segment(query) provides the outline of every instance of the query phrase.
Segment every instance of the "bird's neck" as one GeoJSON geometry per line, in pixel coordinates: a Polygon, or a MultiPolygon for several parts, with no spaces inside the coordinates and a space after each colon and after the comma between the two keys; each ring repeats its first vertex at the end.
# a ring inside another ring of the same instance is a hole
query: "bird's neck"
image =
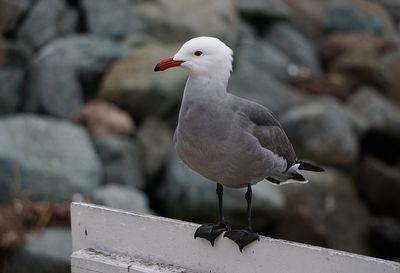
{"type": "Polygon", "coordinates": [[[227,86],[230,74],[224,75],[219,74],[217,75],[189,75],[185,88],[184,95],[184,99],[194,99],[194,100],[202,98],[215,99],[223,99],[228,97],[227,86]]]}

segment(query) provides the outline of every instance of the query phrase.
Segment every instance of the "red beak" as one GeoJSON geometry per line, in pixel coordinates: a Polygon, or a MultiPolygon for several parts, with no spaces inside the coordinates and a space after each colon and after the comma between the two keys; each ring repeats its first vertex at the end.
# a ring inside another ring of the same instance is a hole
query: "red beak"
{"type": "Polygon", "coordinates": [[[167,69],[181,65],[184,62],[182,61],[177,61],[173,60],[173,57],[170,57],[163,59],[155,66],[154,71],[163,71],[167,69]]]}

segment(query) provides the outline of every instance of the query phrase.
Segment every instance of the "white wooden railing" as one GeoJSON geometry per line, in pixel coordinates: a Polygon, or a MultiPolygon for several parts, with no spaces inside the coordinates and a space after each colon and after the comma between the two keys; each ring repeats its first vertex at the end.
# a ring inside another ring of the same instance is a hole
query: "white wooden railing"
{"type": "Polygon", "coordinates": [[[214,249],[207,241],[200,239],[195,240],[192,235],[199,225],[165,218],[139,214],[82,203],[72,203],[71,207],[72,227],[72,239],[73,253],[71,259],[72,273],[120,273],[124,272],[143,273],[175,272],[234,273],[248,272],[253,273],[345,273],[400,273],[399,263],[328,249],[280,240],[262,237],[260,241],[250,245],[240,252],[235,244],[228,239],[220,237],[216,240],[214,249]]]}

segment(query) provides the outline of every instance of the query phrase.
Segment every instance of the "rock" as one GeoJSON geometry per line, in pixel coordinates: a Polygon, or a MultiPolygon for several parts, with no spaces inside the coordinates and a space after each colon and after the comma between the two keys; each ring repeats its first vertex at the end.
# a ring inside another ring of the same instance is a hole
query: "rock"
{"type": "Polygon", "coordinates": [[[352,51],[352,52],[360,50],[364,51],[373,52],[380,55],[394,48],[395,47],[395,43],[385,38],[369,34],[347,33],[340,34],[334,34],[330,35],[323,39],[320,45],[320,52],[321,56],[325,63],[329,64],[333,62],[336,58],[347,52],[352,51]]]}
{"type": "Polygon", "coordinates": [[[269,28],[265,37],[270,43],[281,50],[284,54],[290,58],[292,62],[300,66],[304,66],[317,73],[321,71],[321,69],[317,55],[317,52],[312,43],[305,37],[301,34],[288,23],[276,23],[269,28]]]}
{"type": "Polygon", "coordinates": [[[128,137],[122,136],[110,136],[106,137],[102,137],[93,139],[95,148],[103,164],[105,175],[105,182],[108,184],[112,183],[114,184],[129,185],[138,188],[144,189],[145,186],[144,175],[142,170],[141,153],[139,146],[137,142],[128,137]]]}
{"type": "Polygon", "coordinates": [[[387,91],[387,95],[395,101],[400,105],[400,77],[399,79],[400,71],[400,49],[397,50],[389,53],[384,56],[381,61],[381,65],[383,66],[385,75],[387,75],[387,76],[389,80],[389,88],[385,91],[387,91]]]}
{"type": "Polygon", "coordinates": [[[58,39],[41,50],[29,69],[27,85],[27,98],[23,110],[35,112],[40,111],[46,114],[64,118],[69,118],[74,114],[78,112],[82,105],[83,101],[83,91],[79,79],[78,72],[89,63],[98,70],[104,71],[115,60],[129,54],[130,50],[128,47],[112,42],[106,39],[90,36],[72,36],[67,38],[58,39]]]}
{"type": "Polygon", "coordinates": [[[373,212],[379,215],[387,215],[396,217],[400,220],[400,201],[398,197],[400,194],[400,170],[399,166],[390,166],[386,164],[378,159],[371,157],[367,157],[361,162],[358,174],[357,185],[363,199],[368,205],[373,212]]]}
{"type": "Polygon", "coordinates": [[[147,176],[152,177],[158,174],[161,169],[165,164],[170,153],[173,145],[173,132],[171,128],[164,122],[156,118],[149,117],[145,120],[142,125],[139,129],[138,134],[138,140],[144,152],[144,165],[147,176]]]}
{"type": "Polygon", "coordinates": [[[9,183],[14,190],[17,198],[27,198],[31,200],[41,200],[60,201],[68,199],[76,192],[87,194],[101,182],[102,174],[100,163],[84,130],[73,124],[47,118],[42,118],[30,115],[21,115],[0,119],[0,125],[0,168],[2,175],[7,176],[1,183],[9,183]]]}
{"type": "Polygon", "coordinates": [[[252,20],[259,20],[263,21],[287,19],[288,15],[288,10],[286,6],[282,1],[276,0],[236,0],[236,5],[240,12],[243,17],[252,20]]]}
{"type": "Polygon", "coordinates": [[[4,273],[38,273],[49,272],[66,273],[70,272],[70,255],[72,254],[71,241],[71,233],[69,228],[49,228],[41,233],[28,233],[26,245],[15,253],[8,259],[5,260],[3,267],[4,273]]]}
{"type": "Polygon", "coordinates": [[[75,10],[69,7],[65,1],[59,0],[40,0],[35,2],[32,8],[22,22],[17,34],[18,38],[32,47],[37,49],[54,38],[64,36],[68,34],[74,33],[77,27],[78,16],[75,10]]]}
{"type": "Polygon", "coordinates": [[[83,0],[81,4],[86,16],[88,31],[96,35],[117,38],[123,37],[133,32],[137,31],[140,27],[141,23],[136,14],[134,8],[134,6],[131,0],[118,0],[114,1],[102,0],[83,0]]]}
{"type": "Polygon", "coordinates": [[[371,130],[383,131],[396,134],[400,136],[400,108],[382,95],[375,89],[371,87],[366,86],[357,90],[347,101],[347,107],[364,122],[364,131],[371,130]]]}
{"type": "Polygon", "coordinates": [[[385,9],[378,5],[369,1],[359,0],[347,0],[345,1],[337,1],[329,5],[323,20],[324,29],[328,32],[350,32],[352,33],[357,32],[381,35],[395,33],[395,27],[389,15],[385,9]]]}
{"type": "Polygon", "coordinates": [[[219,1],[209,0],[200,1],[194,0],[178,0],[174,1],[164,0],[154,0],[152,1],[137,1],[136,6],[138,14],[144,21],[144,29],[145,33],[149,33],[153,36],[158,38],[160,42],[168,43],[185,42],[193,37],[202,36],[210,36],[219,38],[229,45],[233,46],[237,38],[239,20],[236,11],[233,0],[223,0],[219,1]]]}
{"type": "Polygon", "coordinates": [[[268,41],[264,40],[264,41],[250,36],[245,38],[239,45],[238,49],[235,51],[234,60],[234,72],[233,76],[236,76],[238,73],[245,72],[248,67],[262,70],[264,75],[266,70],[267,73],[281,81],[285,82],[289,80],[288,68],[291,63],[291,61],[283,52],[268,41]]]}
{"type": "Polygon", "coordinates": [[[355,161],[358,154],[358,137],[354,131],[353,124],[344,109],[335,100],[325,100],[323,101],[316,101],[295,107],[282,114],[280,120],[288,136],[292,143],[299,158],[309,159],[322,164],[342,166],[351,166],[355,161]]]}
{"type": "Polygon", "coordinates": [[[12,35],[18,26],[20,19],[25,15],[29,8],[31,0],[0,0],[0,33],[12,35]]]}
{"type": "Polygon", "coordinates": [[[349,78],[350,76],[354,82],[355,86],[360,86],[369,84],[374,86],[381,90],[387,90],[389,83],[389,79],[383,66],[379,61],[378,54],[370,50],[355,49],[355,50],[346,52],[340,55],[332,64],[330,68],[331,71],[334,72],[346,74],[349,78]]]}
{"type": "Polygon", "coordinates": [[[180,101],[187,76],[185,72],[180,69],[173,69],[167,73],[153,73],[154,68],[160,59],[173,54],[179,49],[180,45],[173,46],[165,45],[157,45],[153,44],[137,48],[132,55],[121,60],[115,63],[105,76],[102,83],[100,93],[100,97],[112,102],[131,113],[135,119],[141,119],[149,115],[154,115],[161,114],[180,101]]]}
{"type": "Polygon", "coordinates": [[[147,197],[142,192],[131,186],[126,186],[114,184],[111,184],[98,188],[93,192],[92,197],[94,202],[99,204],[118,209],[135,212],[142,213],[151,213],[148,202],[147,197]]]}
{"type": "Polygon", "coordinates": [[[105,136],[110,135],[123,135],[132,136],[136,133],[136,128],[134,122],[128,113],[120,109],[114,105],[105,101],[97,99],[89,102],[73,117],[73,121],[85,127],[89,133],[93,138],[105,136]]]}
{"type": "MultiPolygon", "coordinates": [[[[161,208],[168,217],[193,221],[204,222],[216,222],[218,213],[217,205],[216,184],[198,174],[182,163],[174,152],[168,164],[165,178],[162,185],[158,188],[157,196],[160,201],[161,208]]],[[[285,206],[285,202],[278,187],[276,187],[264,181],[253,187],[253,198],[252,209],[254,229],[260,232],[266,229],[279,218],[281,212],[285,206]]],[[[237,228],[242,227],[246,224],[246,203],[244,197],[245,189],[230,189],[224,186],[224,196],[223,202],[225,217],[228,223],[237,228]]]]}
{"type": "Polygon", "coordinates": [[[370,221],[370,217],[367,211],[358,197],[357,193],[354,189],[350,177],[334,169],[325,169],[325,172],[319,173],[304,173],[307,178],[310,182],[306,184],[288,184],[280,187],[286,198],[288,203],[287,211],[285,214],[285,218],[272,234],[275,237],[352,252],[362,254],[369,254],[367,245],[365,239],[368,229],[370,221]]]}
{"type": "Polygon", "coordinates": [[[370,230],[369,235],[370,244],[373,249],[374,256],[388,260],[392,260],[400,257],[400,221],[393,218],[377,218],[373,223],[370,230]]]}
{"type": "Polygon", "coordinates": [[[342,100],[346,99],[350,94],[354,87],[354,83],[351,77],[346,76],[348,75],[337,73],[330,73],[323,75],[313,75],[313,74],[301,76],[302,75],[294,76],[290,81],[291,84],[298,89],[314,95],[330,95],[342,100]]]}
{"type": "Polygon", "coordinates": [[[282,0],[288,6],[289,10],[289,18],[290,22],[292,22],[294,27],[296,28],[307,37],[312,40],[315,41],[319,40],[322,30],[322,19],[326,5],[326,1],[314,0],[304,0],[300,1],[296,0],[282,0]]]}
{"type": "Polygon", "coordinates": [[[306,97],[302,95],[292,88],[280,82],[289,81],[289,75],[288,70],[290,66],[290,62],[286,56],[273,46],[266,42],[262,43],[258,40],[250,38],[241,43],[235,61],[235,65],[234,72],[229,82],[228,91],[241,97],[255,101],[269,108],[274,112],[279,112],[289,108],[292,106],[306,101],[306,97]]]}

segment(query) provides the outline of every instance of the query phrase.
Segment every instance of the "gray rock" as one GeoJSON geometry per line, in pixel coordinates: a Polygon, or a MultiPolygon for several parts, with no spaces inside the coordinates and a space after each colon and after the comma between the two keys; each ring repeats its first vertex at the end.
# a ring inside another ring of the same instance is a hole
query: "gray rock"
{"type": "Polygon", "coordinates": [[[90,36],[74,36],[66,38],[58,39],[41,50],[29,69],[29,75],[27,85],[27,98],[24,107],[25,110],[35,112],[39,110],[47,114],[59,117],[69,118],[81,108],[83,101],[83,91],[79,81],[79,77],[78,73],[83,66],[86,71],[94,71],[97,76],[99,69],[103,71],[115,60],[129,54],[130,50],[129,48],[102,38],[90,36]],[[87,64],[93,65],[93,69],[88,69],[87,64]]]}
{"type": "Polygon", "coordinates": [[[13,34],[16,29],[21,18],[29,9],[31,0],[0,0],[0,33],[13,34]]]}
{"type": "Polygon", "coordinates": [[[274,112],[281,112],[293,106],[307,101],[307,98],[295,89],[283,83],[289,79],[288,68],[290,61],[285,55],[273,46],[268,43],[263,43],[256,39],[250,37],[246,42],[242,42],[235,57],[235,65],[233,74],[229,82],[228,90],[232,93],[239,96],[259,103],[267,107],[274,112]]]}
{"type": "Polygon", "coordinates": [[[261,70],[262,74],[265,75],[267,73],[281,81],[289,81],[288,67],[291,63],[291,60],[279,49],[267,41],[260,40],[249,35],[249,36],[242,40],[235,52],[234,59],[234,75],[238,73],[245,72],[249,67],[261,70]]]}
{"type": "Polygon", "coordinates": [[[367,87],[362,87],[355,91],[353,95],[347,100],[347,106],[351,112],[358,116],[359,119],[362,120],[363,126],[363,131],[372,130],[384,131],[400,135],[400,108],[385,97],[380,94],[375,88],[366,86],[367,87]]]}
{"type": "Polygon", "coordinates": [[[142,119],[149,115],[162,115],[170,109],[180,102],[187,75],[182,69],[172,69],[166,73],[152,73],[155,65],[161,58],[171,55],[178,50],[181,45],[172,45],[148,44],[135,50],[130,56],[120,60],[107,72],[102,82],[99,96],[114,103],[123,109],[131,113],[135,119],[142,119]]]}
{"type": "Polygon", "coordinates": [[[269,42],[277,48],[284,52],[291,60],[295,64],[306,67],[310,69],[315,73],[317,73],[321,71],[316,49],[310,40],[301,34],[288,23],[276,23],[270,27],[265,37],[267,40],[269,42]]]}
{"type": "MultiPolygon", "coordinates": [[[[182,163],[174,152],[170,159],[163,184],[158,188],[157,195],[161,202],[162,209],[167,216],[180,219],[203,222],[216,222],[218,213],[217,205],[216,184],[198,174],[182,163]]],[[[259,231],[264,230],[279,218],[281,213],[285,206],[285,202],[279,188],[272,185],[266,182],[262,182],[253,187],[253,200],[252,207],[254,228],[259,231]]],[[[224,210],[227,222],[235,227],[243,227],[246,223],[246,203],[244,197],[245,189],[231,189],[224,187],[224,210]]]]}
{"type": "Polygon", "coordinates": [[[132,186],[136,188],[145,188],[144,174],[142,168],[142,158],[140,148],[136,141],[128,137],[122,136],[106,136],[93,139],[95,148],[103,164],[105,175],[105,182],[132,186]]]}
{"type": "Polygon", "coordinates": [[[150,177],[154,177],[161,169],[164,166],[172,148],[173,139],[173,132],[171,128],[164,122],[156,118],[147,118],[143,123],[138,132],[138,138],[139,142],[143,148],[144,154],[144,163],[146,174],[150,177]]]}
{"type": "Polygon", "coordinates": [[[280,187],[283,193],[287,199],[288,205],[284,220],[277,229],[273,236],[280,238],[352,252],[362,254],[369,254],[366,237],[371,219],[368,212],[359,199],[350,177],[334,169],[327,169],[323,173],[308,173],[304,172],[304,174],[310,182],[306,184],[288,184],[280,187]]]}
{"type": "Polygon", "coordinates": [[[288,8],[283,1],[277,0],[236,0],[236,5],[241,13],[245,18],[269,20],[274,19],[287,19],[289,14],[288,8]]]}
{"type": "Polygon", "coordinates": [[[5,273],[50,273],[54,272],[61,273],[70,273],[70,255],[72,254],[71,241],[71,234],[70,229],[64,228],[49,228],[41,233],[29,233],[27,237],[27,243],[23,248],[15,252],[10,258],[5,260],[3,268],[5,273]]]}
{"type": "Polygon", "coordinates": [[[130,186],[125,186],[114,184],[110,184],[105,186],[98,188],[93,192],[92,197],[94,202],[102,205],[118,209],[142,213],[152,213],[149,207],[148,200],[144,193],[130,186]]]}
{"type": "Polygon", "coordinates": [[[63,36],[72,33],[74,33],[77,27],[78,16],[75,10],[71,8],[69,8],[66,2],[61,0],[39,0],[34,5],[22,23],[18,30],[17,37],[29,45],[37,49],[54,38],[63,36]]]}
{"type": "Polygon", "coordinates": [[[116,38],[123,37],[130,33],[134,32],[140,29],[141,23],[134,10],[134,6],[132,0],[116,0],[112,1],[106,0],[83,0],[81,4],[86,16],[88,31],[97,35],[116,38]]]}
{"type": "Polygon", "coordinates": [[[159,41],[169,43],[184,42],[194,37],[201,36],[209,36],[218,37],[229,45],[233,46],[237,39],[239,19],[234,4],[234,0],[222,0],[218,1],[212,0],[205,0],[201,1],[193,0],[177,0],[173,1],[167,0],[154,0],[152,1],[137,1],[136,8],[138,14],[144,21],[144,33],[150,33],[153,37],[157,37],[159,41]]]}
{"type": "Polygon", "coordinates": [[[317,101],[308,103],[291,109],[280,116],[280,120],[289,138],[293,144],[298,157],[300,158],[313,160],[321,164],[331,164],[339,166],[348,166],[353,164],[358,154],[358,137],[354,129],[353,124],[343,107],[333,100],[327,100],[323,101],[317,101]]]}
{"type": "Polygon", "coordinates": [[[1,183],[10,183],[16,198],[27,198],[33,200],[44,200],[59,201],[68,199],[76,192],[87,194],[101,182],[102,174],[101,166],[87,134],[82,128],[69,123],[47,118],[40,118],[29,114],[0,119],[0,168],[2,175],[7,176],[1,183]]]}
{"type": "Polygon", "coordinates": [[[385,18],[380,17],[368,12],[355,5],[341,1],[337,1],[328,6],[325,16],[323,18],[323,26],[326,32],[358,32],[382,35],[388,31],[387,27],[385,24],[385,18]]]}
{"type": "Polygon", "coordinates": [[[381,60],[381,64],[384,69],[383,72],[389,79],[389,88],[385,89],[386,93],[385,95],[389,97],[395,101],[400,106],[400,77],[398,76],[400,72],[400,35],[397,42],[398,46],[398,50],[393,50],[385,54],[381,60]]]}

